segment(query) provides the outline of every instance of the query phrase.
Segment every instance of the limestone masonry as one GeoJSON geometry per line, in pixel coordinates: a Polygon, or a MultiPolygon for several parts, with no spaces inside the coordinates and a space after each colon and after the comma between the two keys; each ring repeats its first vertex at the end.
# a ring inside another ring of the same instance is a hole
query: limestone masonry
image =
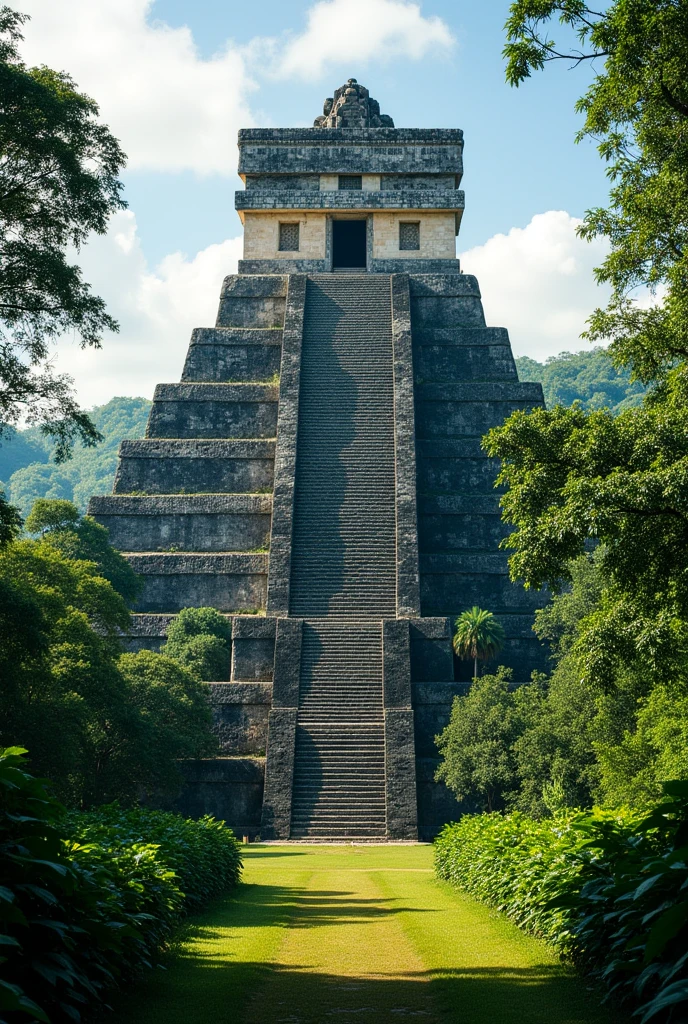
{"type": "Polygon", "coordinates": [[[244,833],[270,838],[430,838],[461,809],[434,776],[438,761],[434,738],[448,720],[453,698],[469,686],[470,666],[456,663],[451,649],[452,618],[475,603],[497,614],[508,637],[499,661],[513,667],[517,682],[543,666],[543,651],[530,629],[540,597],[509,582],[493,465],[480,447],[481,436],[513,411],[543,404],[540,384],[519,383],[506,329],[486,327],[477,280],[461,273],[454,249],[463,209],[461,130],[398,129],[353,78],[328,99],[312,129],[250,129],[239,132],[239,171],[246,188],[236,194],[236,208],[244,226],[244,259],[223,284],[216,326],[194,330],[180,383],[157,385],[145,440],[122,442],[113,496],[93,497],[89,508],[145,580],[127,645],[158,649],[174,614],[186,606],[214,606],[233,618],[231,679],[210,682],[221,757],[185,765],[186,787],[177,806],[189,814],[213,813],[244,833]]]}

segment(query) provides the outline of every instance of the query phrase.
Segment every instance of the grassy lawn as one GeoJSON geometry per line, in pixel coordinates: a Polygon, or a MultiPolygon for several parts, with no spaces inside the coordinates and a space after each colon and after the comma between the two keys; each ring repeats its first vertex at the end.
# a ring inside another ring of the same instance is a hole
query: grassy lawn
{"type": "Polygon", "coordinates": [[[498,915],[434,879],[430,846],[256,846],[246,848],[244,884],[230,897],[192,920],[178,948],[168,957],[164,969],[150,975],[119,999],[113,1019],[118,1024],[199,1024],[213,1021],[254,1024],[323,1024],[327,1022],[374,1024],[414,1018],[427,1023],[455,1021],[465,1024],[607,1024],[615,1019],[600,1007],[583,982],[568,972],[542,943],[528,937],[498,915]]]}

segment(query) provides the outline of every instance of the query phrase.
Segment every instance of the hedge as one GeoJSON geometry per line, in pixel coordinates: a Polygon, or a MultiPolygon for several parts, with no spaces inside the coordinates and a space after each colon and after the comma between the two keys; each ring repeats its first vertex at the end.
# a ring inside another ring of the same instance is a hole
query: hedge
{"type": "Polygon", "coordinates": [[[112,805],[83,815],[67,814],[51,794],[49,784],[28,773],[23,748],[0,750],[0,1024],[32,1020],[48,1022],[80,1021],[91,1007],[107,1005],[108,992],[153,962],[188,909],[194,909],[238,882],[241,870],[240,847],[230,830],[212,819],[186,820],[176,815],[140,809],[125,811],[112,805]]]}
{"type": "Polygon", "coordinates": [[[479,900],[502,911],[519,926],[553,944],[564,957],[607,987],[607,996],[633,1010],[643,1023],[685,1020],[688,1003],[688,782],[666,783],[664,801],[648,814],[626,811],[575,812],[552,820],[534,821],[519,813],[466,816],[459,823],[446,826],[436,841],[435,864],[437,874],[479,900]]]}

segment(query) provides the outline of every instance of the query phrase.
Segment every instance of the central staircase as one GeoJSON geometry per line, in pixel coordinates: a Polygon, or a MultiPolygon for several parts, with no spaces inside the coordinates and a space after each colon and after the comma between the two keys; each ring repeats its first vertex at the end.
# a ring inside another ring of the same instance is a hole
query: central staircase
{"type": "Polygon", "coordinates": [[[301,372],[289,615],[304,619],[299,703],[295,751],[291,838],[384,838],[386,834],[382,648],[382,620],[396,615],[396,536],[393,353],[390,279],[388,275],[317,275],[307,280],[301,372]]]}

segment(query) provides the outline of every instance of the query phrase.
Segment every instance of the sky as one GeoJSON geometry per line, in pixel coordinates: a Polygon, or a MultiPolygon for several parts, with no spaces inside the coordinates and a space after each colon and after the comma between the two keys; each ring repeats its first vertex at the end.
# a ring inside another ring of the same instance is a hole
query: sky
{"type": "Polygon", "coordinates": [[[586,346],[580,339],[587,315],[606,298],[592,276],[605,251],[602,241],[586,243],[576,237],[576,227],[587,208],[605,203],[608,187],[603,164],[592,142],[573,142],[582,121],[573,108],[594,73],[589,66],[552,65],[515,90],[505,83],[502,51],[509,0],[425,0],[421,4],[400,0],[262,0],[258,3],[217,0],[15,0],[13,6],[31,15],[21,52],[26,62],[67,71],[100,105],[101,114],[129,156],[123,178],[128,209],[113,216],[107,235],[95,237],[77,256],[87,279],[120,323],[120,334],[105,336],[101,351],[80,350],[73,337],[59,342],[56,367],[73,375],[81,403],[88,408],[117,395],[152,395],[155,383],[178,381],[192,328],[214,324],[222,278],[235,270],[241,254],[241,224],[234,210],[234,191],[238,188],[236,134],[240,127],[309,127],[329,95],[349,77],[356,77],[400,127],[460,127],[465,132],[464,177],[466,208],[457,247],[464,271],[478,275],[489,324],[508,327],[515,353],[540,359],[586,346]]]}

